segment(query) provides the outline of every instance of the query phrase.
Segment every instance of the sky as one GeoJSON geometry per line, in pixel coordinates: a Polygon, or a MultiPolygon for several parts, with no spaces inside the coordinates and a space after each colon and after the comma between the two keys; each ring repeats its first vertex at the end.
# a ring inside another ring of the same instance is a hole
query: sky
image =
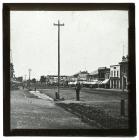
{"type": "Polygon", "coordinates": [[[10,33],[11,61],[13,62],[15,71],[15,76],[21,76],[25,77],[26,74],[28,78],[28,69],[32,69],[31,74],[31,78],[35,78],[39,79],[41,75],[57,74],[58,68],[57,69],[58,63],[58,32],[57,34],[58,29],[57,26],[52,25],[60,20],[61,25],[63,23],[65,25],[60,27],[60,71],[61,75],[72,75],[80,71],[87,70],[89,73],[95,70],[99,67],[110,67],[110,65],[114,65],[119,63],[121,61],[123,54],[126,55],[128,54],[128,11],[112,10],[101,11],[10,11],[10,33]]]}

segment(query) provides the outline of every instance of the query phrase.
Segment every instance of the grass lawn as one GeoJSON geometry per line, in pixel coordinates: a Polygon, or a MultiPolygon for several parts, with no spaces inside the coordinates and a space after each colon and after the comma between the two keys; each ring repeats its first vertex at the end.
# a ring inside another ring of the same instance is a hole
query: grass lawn
{"type": "MultiPolygon", "coordinates": [[[[76,96],[75,91],[74,89],[64,90],[66,89],[61,89],[60,92],[60,97],[65,99],[63,100],[65,101],[60,101],[56,102],[56,104],[69,111],[75,114],[79,117],[84,121],[89,123],[90,124],[93,122],[91,121],[95,121],[99,124],[100,128],[109,129],[123,129],[128,128],[128,102],[127,95],[124,96],[125,102],[125,116],[123,117],[121,117],[121,104],[120,106],[121,97],[119,93],[116,94],[116,92],[112,93],[101,92],[97,91],[87,92],[82,90],[80,96],[80,102],[76,101],[76,96]]],[[[46,94],[52,98],[56,99],[55,98],[55,92],[58,90],[56,89],[44,89],[46,90],[41,90],[42,93],[46,94]]]]}
{"type": "Polygon", "coordinates": [[[111,104],[101,104],[101,105],[82,103],[63,103],[61,102],[56,104],[75,114],[80,117],[83,121],[87,122],[91,125],[93,120],[94,121],[97,122],[100,128],[103,129],[127,129],[128,127],[128,116],[122,117],[119,115],[115,115],[117,111],[117,109],[115,109],[115,111],[109,112],[112,108],[111,104]],[[114,114],[111,112],[116,112],[114,114]],[[107,107],[110,106],[110,108],[107,107]]]}

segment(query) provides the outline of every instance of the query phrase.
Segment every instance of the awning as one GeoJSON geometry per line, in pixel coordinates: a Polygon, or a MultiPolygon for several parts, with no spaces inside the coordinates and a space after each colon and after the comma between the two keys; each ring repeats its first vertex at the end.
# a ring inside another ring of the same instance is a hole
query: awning
{"type": "Polygon", "coordinates": [[[109,79],[105,79],[102,83],[103,84],[107,84],[109,81],[109,79]]]}
{"type": "Polygon", "coordinates": [[[97,84],[98,81],[89,82],[91,83],[89,84],[93,85],[97,84]]]}
{"type": "Polygon", "coordinates": [[[92,83],[90,82],[85,81],[84,84],[89,85],[92,83]]]}
{"type": "Polygon", "coordinates": [[[98,81],[97,84],[102,84],[102,81],[98,81]]]}
{"type": "Polygon", "coordinates": [[[76,85],[77,84],[76,80],[75,82],[70,82],[67,84],[72,85],[76,85]]]}

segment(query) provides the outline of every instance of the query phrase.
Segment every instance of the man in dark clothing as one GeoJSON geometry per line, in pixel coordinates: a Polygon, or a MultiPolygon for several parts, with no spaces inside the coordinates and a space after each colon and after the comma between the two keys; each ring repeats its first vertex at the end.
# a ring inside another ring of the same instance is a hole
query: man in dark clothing
{"type": "Polygon", "coordinates": [[[79,101],[80,99],[80,93],[81,87],[80,83],[77,83],[76,86],[75,90],[76,88],[76,100],[79,101]]]}

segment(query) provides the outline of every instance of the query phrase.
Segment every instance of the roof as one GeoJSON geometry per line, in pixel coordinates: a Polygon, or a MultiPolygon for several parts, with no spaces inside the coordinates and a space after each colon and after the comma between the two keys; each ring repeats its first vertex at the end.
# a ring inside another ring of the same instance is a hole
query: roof
{"type": "Polygon", "coordinates": [[[124,64],[128,64],[128,61],[123,61],[118,63],[121,65],[124,64]]]}
{"type": "Polygon", "coordinates": [[[98,81],[97,84],[102,84],[102,81],[98,81]]]}
{"type": "Polygon", "coordinates": [[[121,66],[119,65],[110,65],[110,67],[117,66],[121,66]]]}
{"type": "Polygon", "coordinates": [[[98,74],[98,70],[96,70],[92,72],[88,75],[94,75],[98,74]]]}
{"type": "MultiPolygon", "coordinates": [[[[48,75],[46,76],[53,77],[58,77],[58,75],[48,75]]],[[[60,77],[69,77],[65,75],[64,75],[60,75],[60,77]]]]}
{"type": "Polygon", "coordinates": [[[103,69],[107,69],[107,67],[100,67],[98,68],[99,70],[103,69]]]}
{"type": "Polygon", "coordinates": [[[80,74],[90,74],[86,71],[81,71],[79,72],[74,74],[73,76],[75,77],[79,75],[80,74]]]}
{"type": "Polygon", "coordinates": [[[89,73],[86,71],[81,71],[78,73],[87,74],[89,73]]]}

